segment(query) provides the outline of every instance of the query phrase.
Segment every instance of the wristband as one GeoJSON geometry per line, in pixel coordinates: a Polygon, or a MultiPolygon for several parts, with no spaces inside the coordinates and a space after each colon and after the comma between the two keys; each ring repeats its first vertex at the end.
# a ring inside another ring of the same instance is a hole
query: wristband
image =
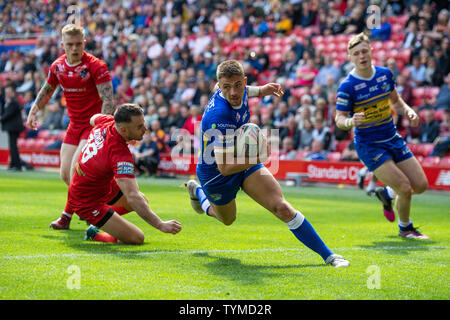
{"type": "Polygon", "coordinates": [[[348,128],[348,129],[352,127],[352,118],[346,118],[345,121],[345,127],[348,128]]]}
{"type": "Polygon", "coordinates": [[[248,86],[248,93],[249,97],[258,97],[260,94],[260,87],[258,86],[248,86]]]}

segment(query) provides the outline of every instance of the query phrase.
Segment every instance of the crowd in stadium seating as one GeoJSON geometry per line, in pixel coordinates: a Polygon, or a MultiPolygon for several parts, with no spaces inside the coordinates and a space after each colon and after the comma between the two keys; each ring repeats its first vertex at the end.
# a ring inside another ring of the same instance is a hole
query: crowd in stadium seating
{"type": "MultiPolygon", "coordinates": [[[[234,58],[242,61],[250,84],[262,84],[272,81],[283,83],[287,93],[281,98],[250,98],[251,120],[262,127],[279,129],[280,159],[303,159],[358,160],[352,151],[351,133],[338,129],[333,122],[338,82],[353,68],[346,58],[346,45],[350,35],[363,31],[369,32],[373,41],[375,63],[390,68],[397,77],[397,89],[407,103],[415,108],[423,120],[420,127],[412,128],[404,117],[396,117],[398,130],[410,144],[431,144],[438,149],[433,155],[442,157],[448,154],[450,93],[450,24],[447,1],[317,0],[262,1],[228,0],[194,0],[118,1],[85,0],[74,2],[80,10],[80,22],[86,30],[86,50],[104,60],[110,69],[117,103],[138,102],[146,111],[145,119],[161,152],[166,152],[182,140],[177,128],[193,134],[216,82],[215,73],[218,64],[225,59],[234,58]],[[367,30],[367,6],[377,4],[381,9],[380,28],[367,30]]],[[[27,113],[47,73],[50,65],[61,52],[59,31],[68,20],[67,1],[2,1],[0,5],[0,36],[20,36],[37,37],[36,47],[24,52],[17,50],[0,52],[0,82],[13,81],[27,113]]],[[[42,125],[39,133],[27,132],[27,136],[41,141],[40,147],[53,143],[58,146],[58,132],[67,128],[68,120],[62,93],[59,88],[41,115],[42,125]]],[[[433,151],[413,147],[416,154],[425,158],[433,151]]],[[[27,143],[23,136],[22,147],[27,143]]]]}

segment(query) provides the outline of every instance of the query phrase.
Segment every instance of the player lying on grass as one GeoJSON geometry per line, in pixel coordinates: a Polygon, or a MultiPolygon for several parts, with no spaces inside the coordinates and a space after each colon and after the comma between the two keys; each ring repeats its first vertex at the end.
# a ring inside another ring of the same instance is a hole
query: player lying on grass
{"type": "Polygon", "coordinates": [[[92,224],[87,230],[85,239],[106,242],[119,242],[129,244],[142,244],[144,240],[144,233],[137,227],[120,216],[134,210],[141,218],[149,224],[162,232],[176,234],[181,230],[181,224],[175,220],[163,221],[152,211],[145,196],[139,190],[134,171],[133,157],[126,143],[133,140],[141,140],[147,129],[145,125],[143,110],[137,104],[122,104],[118,108],[113,116],[98,114],[92,116],[90,122],[93,127],[85,146],[82,150],[75,168],[75,172],[69,186],[67,205],[83,219],[92,224]],[[98,229],[106,232],[101,234],[98,229]]]}
{"type": "Polygon", "coordinates": [[[369,38],[362,33],[351,38],[348,44],[348,57],[355,67],[339,86],[337,96],[336,124],[340,129],[348,130],[355,126],[355,148],[360,159],[364,164],[381,182],[390,187],[381,199],[384,206],[389,205],[391,200],[396,199],[395,204],[399,218],[399,235],[404,238],[429,239],[429,237],[419,232],[413,225],[410,219],[411,198],[413,194],[423,193],[428,187],[427,179],[421,166],[397,131],[392,115],[391,107],[398,113],[409,118],[412,126],[417,126],[419,122],[419,116],[402,99],[396,90],[394,76],[389,69],[372,65],[372,53],[369,38]]]}
{"type": "Polygon", "coordinates": [[[235,221],[237,212],[235,197],[240,188],[258,203],[284,222],[293,233],[301,242],[321,256],[326,263],[336,267],[348,267],[349,262],[331,251],[325,244],[308,221],[299,210],[294,209],[284,198],[279,184],[267,168],[263,165],[264,159],[258,159],[258,163],[236,163],[234,156],[234,134],[229,134],[249,121],[250,116],[248,98],[254,96],[264,96],[269,95],[282,96],[284,92],[280,85],[275,83],[270,83],[260,87],[247,87],[245,74],[242,65],[234,60],[229,60],[220,64],[217,69],[218,89],[211,98],[203,116],[201,124],[201,153],[197,167],[197,176],[200,182],[201,186],[194,180],[190,180],[186,184],[194,210],[200,213],[206,212],[207,215],[215,218],[226,225],[230,225],[235,221]]]}

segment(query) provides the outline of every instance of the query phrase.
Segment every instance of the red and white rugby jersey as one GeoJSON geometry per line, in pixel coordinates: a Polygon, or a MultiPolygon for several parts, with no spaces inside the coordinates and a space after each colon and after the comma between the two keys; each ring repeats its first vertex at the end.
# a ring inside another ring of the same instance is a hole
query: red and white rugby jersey
{"type": "Polygon", "coordinates": [[[89,123],[91,116],[101,112],[102,102],[97,90],[96,85],[111,81],[111,77],[105,62],[88,53],[83,52],[81,62],[75,65],[70,65],[66,58],[66,54],[62,55],[53,62],[50,68],[47,78],[47,82],[53,86],[61,85],[67,104],[68,114],[71,122],[76,125],[84,125],[89,123]]]}
{"type": "Polygon", "coordinates": [[[79,205],[83,203],[87,204],[95,202],[107,202],[110,189],[113,178],[135,178],[133,157],[124,138],[118,132],[116,128],[113,116],[109,115],[99,115],[95,120],[95,126],[91,132],[87,142],[80,155],[76,165],[76,169],[69,188],[69,202],[79,205]]]}

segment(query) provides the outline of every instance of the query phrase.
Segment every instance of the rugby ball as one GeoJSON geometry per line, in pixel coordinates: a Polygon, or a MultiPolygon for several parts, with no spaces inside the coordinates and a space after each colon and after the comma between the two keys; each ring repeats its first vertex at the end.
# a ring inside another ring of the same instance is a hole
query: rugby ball
{"type": "Polygon", "coordinates": [[[234,144],[235,152],[235,157],[239,157],[256,158],[267,154],[267,143],[264,135],[259,126],[253,123],[247,123],[238,128],[235,132],[234,144]]]}

